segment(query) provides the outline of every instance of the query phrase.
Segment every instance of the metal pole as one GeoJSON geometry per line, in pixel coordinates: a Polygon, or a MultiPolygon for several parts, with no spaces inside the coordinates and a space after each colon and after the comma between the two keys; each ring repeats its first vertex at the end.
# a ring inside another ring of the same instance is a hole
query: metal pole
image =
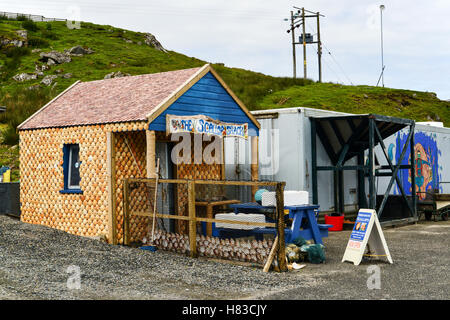
{"type": "Polygon", "coordinates": [[[382,87],[384,87],[384,69],[383,44],[383,24],[382,13],[385,8],[385,6],[384,5],[380,5],[380,10],[381,28],[381,60],[382,64],[381,66],[382,72],[381,70],[382,83],[382,87]]]}
{"type": "Polygon", "coordinates": [[[413,217],[417,219],[417,209],[416,188],[416,179],[415,172],[416,168],[415,161],[416,163],[415,156],[415,138],[414,133],[415,127],[415,123],[413,123],[410,127],[410,131],[412,131],[411,139],[410,144],[410,158],[411,166],[410,170],[411,174],[411,193],[412,201],[413,217]]]}
{"type": "Polygon", "coordinates": [[[312,166],[312,186],[313,200],[313,204],[318,204],[318,187],[317,166],[317,154],[316,133],[317,133],[316,128],[316,122],[314,118],[310,118],[311,124],[311,152],[312,162],[311,160],[312,166]]]}
{"type": "Polygon", "coordinates": [[[292,42],[293,61],[293,77],[295,80],[296,76],[296,60],[295,41],[295,33],[294,18],[293,11],[291,11],[291,24],[292,42]]]}
{"type": "Polygon", "coordinates": [[[374,164],[374,127],[375,123],[374,119],[369,119],[369,148],[368,152],[369,152],[368,156],[369,162],[369,206],[370,209],[375,209],[376,207],[376,192],[375,187],[374,164]]]}
{"type": "Polygon", "coordinates": [[[306,9],[302,8],[302,25],[303,43],[303,58],[304,76],[305,81],[307,77],[307,73],[306,54],[306,48],[305,29],[305,10],[306,9]]]}

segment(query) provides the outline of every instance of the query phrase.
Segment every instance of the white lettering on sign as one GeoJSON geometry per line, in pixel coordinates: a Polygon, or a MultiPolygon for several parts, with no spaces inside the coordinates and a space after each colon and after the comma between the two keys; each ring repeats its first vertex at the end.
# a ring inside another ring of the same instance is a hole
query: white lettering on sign
{"type": "Polygon", "coordinates": [[[186,116],[166,115],[166,129],[167,133],[181,133],[188,132],[201,134],[214,135],[224,137],[237,137],[247,139],[248,137],[248,123],[238,124],[227,123],[212,119],[204,115],[186,116]]]}

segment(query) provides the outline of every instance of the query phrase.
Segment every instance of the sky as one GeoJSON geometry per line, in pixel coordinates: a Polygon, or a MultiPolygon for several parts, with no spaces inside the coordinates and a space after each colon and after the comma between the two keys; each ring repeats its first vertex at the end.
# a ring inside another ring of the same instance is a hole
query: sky
{"type": "MultiPolygon", "coordinates": [[[[275,76],[293,76],[291,33],[288,33],[290,12],[294,6],[322,14],[320,21],[320,33],[323,46],[322,63],[322,81],[351,85],[381,85],[380,75],[382,68],[381,44],[383,44],[384,82],[385,87],[433,92],[441,99],[450,100],[450,0],[339,0],[307,0],[299,1],[277,0],[188,0],[184,1],[166,0],[33,0],[8,1],[0,0],[0,11],[27,13],[104,24],[140,32],[149,32],[155,35],[165,48],[213,63],[223,63],[229,67],[237,67],[275,76]],[[386,7],[381,14],[380,7],[382,3],[386,7]]],[[[318,81],[317,46],[311,43],[307,48],[307,77],[318,81]]],[[[296,48],[297,54],[297,77],[303,77],[303,49],[299,44],[296,48]]],[[[305,25],[307,33],[317,36],[316,22],[315,18],[308,18],[305,25]]],[[[295,31],[297,39],[301,32],[301,27],[295,31]]]]}

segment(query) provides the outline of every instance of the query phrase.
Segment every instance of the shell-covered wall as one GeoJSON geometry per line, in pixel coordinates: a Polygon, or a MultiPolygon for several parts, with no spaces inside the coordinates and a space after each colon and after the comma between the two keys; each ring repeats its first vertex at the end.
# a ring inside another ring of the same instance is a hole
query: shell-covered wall
{"type": "MultiPolygon", "coordinates": [[[[108,207],[107,132],[141,131],[145,138],[146,122],[135,122],[133,123],[124,123],[56,128],[49,128],[20,131],[20,165],[21,177],[20,181],[21,221],[29,223],[40,224],[59,229],[74,234],[84,236],[108,235],[108,207]],[[63,144],[80,144],[80,189],[84,192],[81,194],[61,194],[60,190],[64,189],[63,156],[63,144]]],[[[146,165],[142,165],[143,171],[146,165]]]]}
{"type": "MultiPolygon", "coordinates": [[[[146,178],[146,136],[145,131],[138,131],[136,132],[125,132],[115,133],[115,171],[116,183],[115,187],[116,199],[116,215],[117,237],[119,243],[123,243],[123,211],[124,207],[123,194],[123,179],[132,177],[137,178],[146,178]]],[[[135,188],[130,187],[130,193],[129,197],[130,203],[129,212],[145,212],[150,213],[149,208],[149,202],[153,198],[152,191],[147,189],[145,185],[141,183],[135,188]]],[[[141,239],[147,234],[152,219],[134,215],[130,217],[130,241],[133,242],[141,239]]]]}

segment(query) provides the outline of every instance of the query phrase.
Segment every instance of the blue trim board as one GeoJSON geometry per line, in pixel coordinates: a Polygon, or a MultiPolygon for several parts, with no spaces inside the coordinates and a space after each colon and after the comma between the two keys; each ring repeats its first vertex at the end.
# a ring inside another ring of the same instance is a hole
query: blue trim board
{"type": "Polygon", "coordinates": [[[149,124],[149,130],[158,131],[166,131],[166,114],[183,116],[196,115],[202,114],[219,121],[239,124],[248,123],[248,132],[249,136],[258,136],[259,132],[257,127],[231,96],[214,76],[210,71],[200,79],[188,90],[154,120],[149,124]]]}
{"type": "Polygon", "coordinates": [[[80,189],[66,189],[58,191],[62,194],[83,194],[83,191],[80,189]]]}

